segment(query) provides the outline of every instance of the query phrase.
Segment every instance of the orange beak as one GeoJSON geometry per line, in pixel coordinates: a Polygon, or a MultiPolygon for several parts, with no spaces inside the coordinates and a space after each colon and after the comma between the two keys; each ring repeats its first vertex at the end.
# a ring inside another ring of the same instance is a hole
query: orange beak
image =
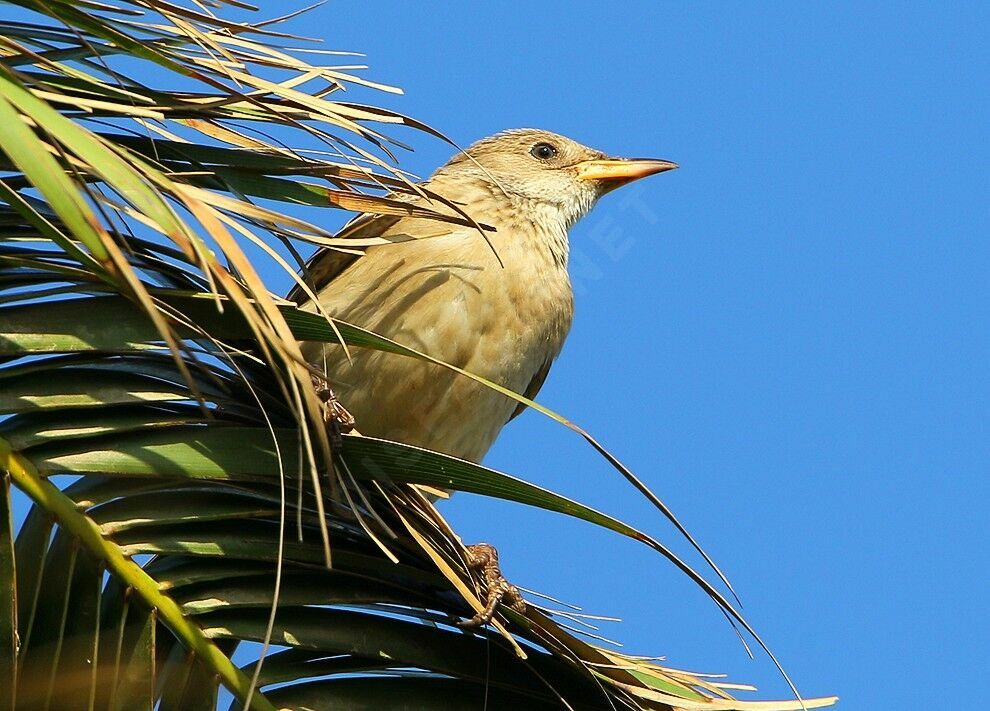
{"type": "Polygon", "coordinates": [[[666,160],[650,159],[592,159],[576,164],[577,178],[583,180],[604,181],[610,189],[644,177],[678,168],[678,164],[666,160]]]}

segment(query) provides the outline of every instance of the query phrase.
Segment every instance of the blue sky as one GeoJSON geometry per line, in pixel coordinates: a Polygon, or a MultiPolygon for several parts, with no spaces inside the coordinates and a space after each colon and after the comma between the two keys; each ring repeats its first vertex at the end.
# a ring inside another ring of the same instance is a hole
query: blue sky
{"type": "MultiPolygon", "coordinates": [[[[806,694],[839,693],[846,709],[915,708],[964,706],[990,652],[986,573],[990,318],[990,186],[988,8],[983,3],[522,3],[337,2],[314,12],[307,31],[325,36],[330,47],[367,51],[373,77],[407,90],[387,105],[432,123],[463,144],[506,127],[547,127],[616,154],[668,157],[684,167],[608,196],[572,233],[578,314],[570,338],[539,399],[594,432],[670,504],[729,574],[754,622],[806,694]]],[[[497,542],[508,574],[521,584],[625,620],[605,630],[635,652],[667,655],[669,663],[756,682],[766,697],[788,692],[765,657],[750,662],[714,607],[670,566],[646,549],[576,522],[458,495],[444,509],[465,539],[497,542]]],[[[507,428],[486,462],[620,515],[684,549],[671,529],[578,438],[530,412],[507,428]]],[[[412,136],[417,149],[403,164],[424,175],[450,154],[441,143],[412,136]]]]}
{"type": "MultiPolygon", "coordinates": [[[[617,155],[655,155],[683,166],[610,195],[571,234],[577,313],[572,335],[538,399],[596,434],[673,508],[733,580],[747,614],[806,695],[840,694],[844,709],[967,707],[990,651],[986,612],[987,475],[990,461],[990,330],[990,187],[988,6],[981,3],[775,3],[563,2],[478,4],[334,0],[293,25],[301,33],[325,37],[328,48],[366,51],[373,79],[404,87],[402,98],[357,91],[351,100],[380,103],[430,123],[463,144],[506,127],[550,128],[617,155]]],[[[751,662],[714,606],[670,565],[637,543],[549,514],[458,494],[443,510],[466,540],[495,542],[512,581],[624,621],[603,630],[633,653],[666,655],[671,666],[719,673],[760,685],[762,697],[786,697],[789,690],[763,655],[751,662]]],[[[485,463],[614,513],[690,554],[669,525],[580,439],[531,411],[508,427],[485,463]]],[[[406,133],[416,149],[402,165],[424,176],[450,155],[450,147],[420,134],[406,133]]],[[[289,280],[273,268],[266,274],[276,292],[288,289],[289,280]]],[[[301,3],[268,2],[266,15],[296,9],[301,3]]]]}

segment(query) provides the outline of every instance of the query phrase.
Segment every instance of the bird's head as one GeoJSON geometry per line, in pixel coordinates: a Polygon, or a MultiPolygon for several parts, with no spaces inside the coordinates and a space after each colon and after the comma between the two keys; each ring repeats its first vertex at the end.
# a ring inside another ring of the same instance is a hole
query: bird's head
{"type": "Polygon", "coordinates": [[[495,194],[502,193],[509,199],[530,206],[542,206],[556,213],[566,228],[571,226],[591,210],[598,198],[616,188],[642,177],[677,168],[677,164],[665,160],[614,158],[555,133],[536,129],[517,129],[503,132],[478,141],[454,157],[436,173],[438,177],[491,183],[495,194]]]}

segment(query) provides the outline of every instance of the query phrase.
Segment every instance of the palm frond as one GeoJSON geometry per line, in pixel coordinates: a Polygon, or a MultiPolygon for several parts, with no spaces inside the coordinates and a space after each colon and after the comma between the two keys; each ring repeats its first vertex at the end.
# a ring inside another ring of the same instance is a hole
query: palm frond
{"type": "MultiPolygon", "coordinates": [[[[401,200],[422,190],[394,165],[393,151],[403,146],[384,132],[399,125],[439,135],[427,126],[384,109],[332,100],[349,85],[391,92],[345,65],[313,64],[283,47],[278,22],[248,24],[221,19],[202,5],[183,6],[159,0],[123,0],[114,7],[98,2],[20,1],[17,19],[0,21],[0,472],[0,582],[16,594],[0,597],[0,690],[0,707],[213,709],[222,685],[245,707],[367,708],[401,695],[417,708],[468,707],[487,697],[494,707],[695,709],[796,708],[831,704],[834,699],[761,705],[732,699],[725,684],[612,651],[594,636],[569,630],[574,614],[531,605],[526,615],[503,609],[491,630],[465,631],[455,623],[484,607],[460,542],[424,493],[438,487],[496,497],[576,517],[644,543],[675,562],[712,596],[729,617],[749,629],[728,599],[659,542],[611,516],[491,469],[402,444],[349,434],[331,443],[298,338],[428,357],[349,324],[302,311],[268,291],[244,248],[251,244],[294,275],[299,242],[346,250],[331,232],[283,210],[296,204],[387,215],[412,214],[478,226],[448,203],[436,212],[401,200]],[[12,486],[35,504],[16,532],[11,519],[12,486]],[[291,136],[309,136],[324,147],[320,155],[287,148],[291,136]],[[134,78],[133,60],[152,66],[158,89],[134,78]],[[236,649],[254,649],[255,661],[240,668],[231,660],[236,649]]],[[[572,427],[564,418],[513,393],[505,393],[572,427]]]]}

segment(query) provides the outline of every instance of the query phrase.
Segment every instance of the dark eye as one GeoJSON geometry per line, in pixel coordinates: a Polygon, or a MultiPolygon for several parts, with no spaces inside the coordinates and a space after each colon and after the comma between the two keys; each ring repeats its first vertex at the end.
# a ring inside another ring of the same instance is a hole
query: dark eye
{"type": "Polygon", "coordinates": [[[548,143],[542,142],[535,144],[529,153],[536,158],[542,160],[548,160],[556,156],[558,152],[554,146],[548,143]]]}

